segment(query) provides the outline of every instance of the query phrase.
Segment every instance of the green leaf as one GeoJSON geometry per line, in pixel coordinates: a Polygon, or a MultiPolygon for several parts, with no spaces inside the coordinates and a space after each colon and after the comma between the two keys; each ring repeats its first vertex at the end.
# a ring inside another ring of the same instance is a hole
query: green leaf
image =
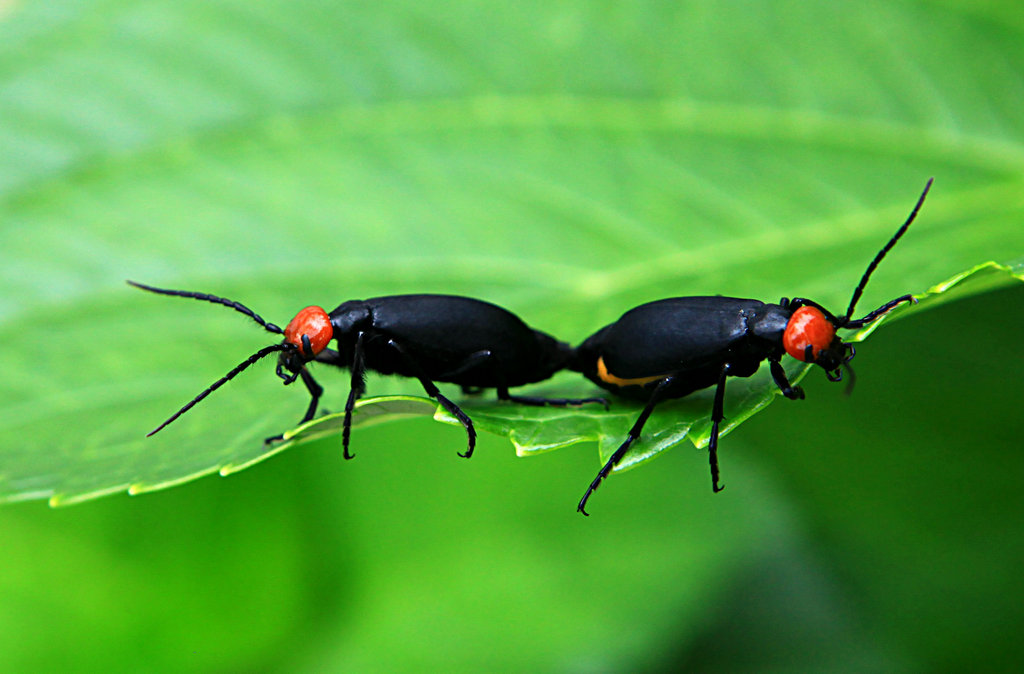
{"type": "MultiPolygon", "coordinates": [[[[224,311],[168,298],[145,297],[122,285],[125,278],[228,295],[280,323],[304,305],[401,292],[451,292],[489,299],[518,312],[532,325],[574,343],[634,305],[660,297],[713,293],[769,299],[799,294],[830,306],[844,303],[865,264],[905,216],[927,175],[937,182],[918,222],[873,278],[863,302],[871,304],[973,268],[981,260],[1019,258],[1024,154],[1013,132],[1021,106],[986,110],[978,101],[1005,101],[1002,79],[970,70],[974,86],[997,95],[963,94],[948,70],[971,67],[960,54],[922,53],[916,80],[891,67],[892,60],[836,52],[826,65],[811,51],[768,62],[791,67],[789,97],[761,86],[765,73],[730,58],[696,59],[684,79],[662,69],[702,43],[700,21],[679,41],[677,9],[669,3],[625,9],[621,20],[574,31],[588,12],[582,4],[563,15],[539,7],[529,24],[498,22],[517,49],[508,52],[474,38],[482,18],[465,6],[427,17],[400,1],[394,7],[466,37],[454,56],[447,35],[405,26],[370,51],[381,13],[351,9],[310,23],[292,4],[266,3],[257,8],[187,3],[121,8],[111,40],[96,40],[88,2],[62,9],[18,4],[0,34],[0,222],[4,228],[5,274],[0,286],[1,367],[8,382],[0,396],[0,498],[70,502],[105,493],[155,489],[208,473],[249,465],[268,454],[261,438],[281,432],[301,411],[301,397],[255,367],[149,441],[141,436],[227,369],[268,341],[224,311]],[[573,83],[539,76],[559,53],[574,54],[573,83]],[[853,66],[878,75],[845,94],[828,86],[853,66]],[[201,39],[184,51],[163,32],[169,26],[197,26],[201,39]],[[913,104],[936,97],[961,120],[948,126],[932,107],[913,104]],[[872,99],[904,101],[877,112],[872,99]],[[712,81],[728,84],[729,96],[716,96],[712,81]],[[644,41],[621,27],[643,25],[644,41]],[[821,91],[821,98],[801,99],[800,89],[821,91]],[[620,52],[614,63],[588,55],[620,52]],[[660,40],[671,50],[646,51],[660,40]]],[[[591,439],[605,458],[618,444],[639,408],[616,400],[613,409],[528,410],[491,403],[466,403],[481,429],[508,434],[522,455],[591,439]]],[[[625,469],[684,439],[707,442],[708,391],[658,408],[625,469]]],[[[727,432],[769,402],[775,394],[764,374],[729,386],[727,432]]],[[[838,21],[833,9],[809,9],[787,32],[838,21]]],[[[329,408],[338,409],[348,386],[345,376],[324,372],[329,408]]],[[[415,382],[374,382],[369,393],[417,393],[415,382]]],[[[574,395],[590,395],[593,387],[569,375],[552,384],[574,395]]],[[[844,31],[878,26],[877,16],[843,14],[844,31]]],[[[882,23],[899,26],[906,16],[894,8],[882,23]]]]}
{"type": "MultiPolygon", "coordinates": [[[[937,181],[919,220],[874,276],[863,302],[867,307],[973,269],[982,260],[1015,261],[1024,256],[1024,22],[1017,2],[603,2],[430,3],[390,0],[369,3],[50,0],[0,3],[0,497],[67,502],[248,464],[266,454],[262,438],[292,427],[306,406],[302,390],[281,385],[270,362],[257,365],[152,439],[145,433],[269,338],[222,308],[144,295],[123,285],[125,278],[231,296],[280,324],[307,304],[406,292],[452,292],[490,299],[574,344],[639,303],[662,297],[716,293],[769,300],[800,295],[842,308],[868,260],[902,220],[928,175],[937,181]]],[[[277,460],[220,483],[208,480],[135,501],[112,499],[76,509],[3,508],[0,650],[10,671],[83,670],[508,671],[973,671],[979,662],[1011,672],[1021,660],[1019,580],[1020,414],[1004,383],[1019,380],[1012,292],[972,314],[961,303],[880,332],[857,354],[861,390],[881,384],[891,396],[855,395],[850,405],[812,373],[804,403],[787,403],[726,439],[725,495],[711,496],[700,452],[678,451],[657,468],[611,480],[588,522],[571,510],[599,461],[592,445],[516,462],[506,442],[484,436],[478,458],[462,462],[463,430],[413,421],[354,431],[355,462],[342,469],[337,438],[302,443],[277,460]],[[792,442],[795,420],[840,442],[792,442]]],[[[555,424],[609,424],[605,452],[635,419],[636,407],[618,400],[611,413],[522,410],[483,399],[465,401],[482,428],[493,414],[551,416],[513,427],[518,441],[536,447],[555,424]]],[[[699,442],[711,403],[706,392],[667,405],[664,430],[691,418],[699,442]]],[[[730,419],[753,409],[761,376],[729,387],[730,419]]],[[[348,373],[319,369],[327,410],[344,405],[348,373]]],[[[523,392],[591,393],[586,382],[565,374],[523,392]]],[[[370,396],[422,393],[415,381],[370,378],[370,396]]],[[[965,280],[965,293],[1015,281],[991,269],[965,280]]],[[[558,438],[583,437],[587,429],[571,426],[558,438]]]]}

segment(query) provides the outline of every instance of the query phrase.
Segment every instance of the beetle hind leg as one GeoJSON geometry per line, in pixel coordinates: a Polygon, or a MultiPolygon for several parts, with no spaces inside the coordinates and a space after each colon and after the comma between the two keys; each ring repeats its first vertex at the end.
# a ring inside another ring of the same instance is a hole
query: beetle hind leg
{"type": "Polygon", "coordinates": [[[420,382],[428,396],[437,400],[439,404],[462,424],[468,435],[468,447],[465,453],[457,453],[464,458],[471,458],[475,447],[476,432],[471,420],[460,407],[442,394],[432,380],[425,375],[420,367],[408,352],[393,339],[388,339],[388,346],[401,356],[414,375],[420,382]]]}
{"type": "Polygon", "coordinates": [[[603,466],[589,486],[586,492],[578,504],[577,511],[586,516],[590,515],[585,510],[586,503],[592,494],[623,458],[631,445],[640,438],[641,431],[647,420],[657,404],[662,400],[665,391],[675,380],[671,376],[664,379],[656,386],[643,410],[630,430],[626,439],[603,466]]]}
{"type": "Polygon", "coordinates": [[[592,403],[601,404],[607,411],[609,408],[609,403],[605,398],[599,397],[581,398],[577,399],[573,398],[550,398],[530,396],[520,396],[510,394],[507,387],[497,387],[497,399],[532,406],[556,406],[560,407],[573,406],[580,406],[584,404],[592,403]]]}
{"type": "MultiPolygon", "coordinates": [[[[511,394],[497,356],[490,350],[480,350],[468,356],[454,369],[445,373],[444,377],[449,380],[477,369],[487,373],[497,384],[491,384],[497,391],[498,400],[533,406],[577,406],[589,403],[597,403],[603,405],[607,411],[609,405],[607,400],[599,397],[575,399],[569,398],[548,398],[536,396],[520,396],[511,394]]],[[[461,385],[462,393],[470,395],[475,394],[488,387],[482,386],[461,385]]]]}

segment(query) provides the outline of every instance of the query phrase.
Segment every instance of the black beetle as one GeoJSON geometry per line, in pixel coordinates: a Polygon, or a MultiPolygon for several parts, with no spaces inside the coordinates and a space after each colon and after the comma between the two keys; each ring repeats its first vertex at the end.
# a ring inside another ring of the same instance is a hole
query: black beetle
{"type": "MultiPolygon", "coordinates": [[[[545,380],[566,367],[575,355],[571,346],[528,326],[514,314],[489,302],[459,296],[423,294],[389,296],[345,302],[329,313],[317,305],[301,309],[284,330],[262,318],[245,305],[220,297],[198,292],[162,289],[130,281],[136,288],[160,294],[197,299],[227,306],[248,316],[272,333],[284,335],[283,342],[260,349],[187,403],[148,435],[154,435],[232,378],[271,353],[280,352],[276,372],[287,386],[300,377],[312,398],[300,424],[313,419],[323,390],[305,366],[312,361],[351,370],[351,387],[345,407],[343,430],[344,457],[348,459],[352,411],[357,400],[365,393],[365,373],[369,371],[417,378],[426,392],[462,423],[468,435],[468,450],[461,456],[470,457],[475,447],[476,432],[470,419],[461,408],[442,394],[434,382],[458,383],[466,393],[495,387],[499,399],[530,405],[576,405],[591,402],[607,404],[602,398],[572,399],[551,399],[510,395],[509,388],[545,380]],[[333,339],[338,350],[326,348],[333,339]]],[[[274,435],[268,442],[282,438],[274,435]]]]}
{"type": "Polygon", "coordinates": [[[782,299],[777,305],[756,300],[716,296],[671,298],[640,305],[586,339],[577,349],[577,359],[571,367],[595,383],[616,394],[647,402],[623,443],[605,463],[579,503],[578,511],[586,515],[585,503],[639,437],[643,427],[656,405],[664,399],[680,398],[700,389],[716,386],[711,418],[712,428],[708,446],[713,491],[720,492],[717,447],[727,376],[748,377],[758,371],[761,362],[768,359],[773,380],[786,398],[803,399],[802,389],[791,385],[780,362],[783,353],[822,367],[830,381],[841,381],[843,367],[853,376],[849,363],[856,353],[852,344],[842,341],[836,330],[865,327],[899,304],[915,301],[910,294],[889,301],[862,318],[852,320],[853,311],[873,271],[913,222],[933,182],[930,178],[907,220],[872,260],[857,286],[845,314],[839,318],[814,301],[802,298],[782,299]]]}

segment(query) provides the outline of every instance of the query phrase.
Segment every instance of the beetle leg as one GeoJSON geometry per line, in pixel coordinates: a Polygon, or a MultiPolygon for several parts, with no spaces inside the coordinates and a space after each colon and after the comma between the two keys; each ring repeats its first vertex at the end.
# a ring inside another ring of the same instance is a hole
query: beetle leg
{"type": "MultiPolygon", "coordinates": [[[[532,396],[517,396],[509,394],[509,388],[506,384],[496,356],[489,350],[481,350],[470,355],[453,371],[446,373],[446,377],[454,377],[469,371],[475,367],[482,366],[487,366],[491,374],[499,384],[495,386],[499,400],[534,406],[559,406],[580,405],[588,403],[601,403],[607,411],[609,407],[608,401],[600,397],[579,399],[557,398],[552,399],[532,396]]],[[[463,392],[468,394],[467,387],[462,386],[463,392]]]]}
{"type": "Polygon", "coordinates": [[[709,459],[712,481],[713,492],[720,492],[725,487],[719,485],[719,472],[717,450],[720,423],[724,418],[724,396],[727,377],[731,367],[730,363],[725,363],[722,368],[719,380],[716,389],[712,413],[712,429],[708,444],[709,454],[709,459]]]}
{"type": "Polygon", "coordinates": [[[357,335],[353,350],[352,362],[350,366],[351,376],[350,389],[344,410],[343,429],[342,437],[343,443],[343,455],[345,459],[351,459],[355,457],[349,451],[352,415],[355,403],[365,392],[365,368],[364,345],[364,332],[360,331],[357,335]]]}
{"type": "Polygon", "coordinates": [[[388,339],[388,345],[403,358],[406,364],[420,382],[428,396],[437,400],[443,408],[459,420],[464,427],[468,436],[468,448],[466,453],[458,453],[462,458],[470,458],[475,448],[476,432],[471,420],[457,405],[442,394],[432,380],[427,377],[413,358],[393,339],[388,339]]]}
{"type": "Polygon", "coordinates": [[[662,400],[665,390],[676,380],[672,375],[661,380],[654,389],[649,400],[631,429],[626,439],[603,466],[589,486],[586,492],[578,505],[577,510],[587,517],[585,506],[592,493],[599,487],[602,482],[622,459],[633,442],[639,439],[643,427],[656,405],[662,400]]]}
{"type": "Polygon", "coordinates": [[[319,399],[323,393],[323,389],[315,380],[305,367],[299,372],[302,379],[310,394],[311,398],[309,406],[300,423],[304,423],[312,420],[315,415],[318,405],[319,399]]]}
{"type": "Polygon", "coordinates": [[[792,386],[789,381],[784,369],[779,360],[769,360],[771,374],[776,384],[785,397],[793,400],[805,398],[804,392],[800,386],[792,386]]]}
{"type": "MultiPolygon", "coordinates": [[[[483,349],[467,355],[464,361],[454,370],[444,373],[444,379],[453,378],[464,374],[477,367],[486,368],[498,383],[497,387],[499,401],[507,401],[521,405],[529,405],[537,407],[543,407],[549,405],[557,407],[565,407],[571,405],[584,405],[588,403],[599,403],[608,409],[608,402],[602,397],[584,397],[580,398],[560,397],[541,397],[533,395],[512,395],[509,390],[504,377],[498,363],[498,357],[491,349],[483,349]]],[[[485,387],[463,386],[462,393],[475,393],[485,387]]]]}
{"type": "MultiPolygon", "coordinates": [[[[453,379],[485,363],[489,362],[492,357],[492,352],[489,350],[481,350],[473,353],[468,356],[453,369],[443,373],[442,378],[447,379],[453,379]]],[[[463,389],[468,388],[463,385],[463,389]]]]}
{"type": "Polygon", "coordinates": [[[314,361],[332,365],[341,368],[349,368],[351,373],[350,389],[344,410],[343,429],[342,437],[343,441],[343,455],[345,459],[352,459],[355,455],[349,452],[351,429],[351,422],[355,404],[365,393],[366,389],[365,340],[365,333],[361,331],[356,334],[356,339],[353,349],[351,362],[346,362],[338,351],[326,348],[316,355],[314,361]]]}
{"type": "Polygon", "coordinates": [[[508,386],[498,386],[498,401],[507,401],[521,405],[530,405],[538,407],[543,407],[549,405],[560,408],[582,405],[589,403],[596,403],[603,406],[606,411],[609,403],[602,397],[540,397],[533,395],[512,395],[509,391],[508,386]]]}
{"type": "MultiPolygon", "coordinates": [[[[309,421],[314,417],[318,404],[319,399],[323,393],[323,388],[319,385],[308,371],[303,367],[298,376],[301,376],[302,380],[310,394],[311,398],[310,403],[305,414],[298,424],[300,425],[309,421]]],[[[284,439],[283,433],[265,438],[264,444],[269,444],[284,439]]]]}

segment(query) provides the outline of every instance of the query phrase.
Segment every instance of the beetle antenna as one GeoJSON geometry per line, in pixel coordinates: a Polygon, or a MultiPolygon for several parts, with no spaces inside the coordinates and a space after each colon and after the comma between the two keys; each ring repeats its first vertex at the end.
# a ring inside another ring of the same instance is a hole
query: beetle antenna
{"type": "Polygon", "coordinates": [[[268,331],[275,334],[283,334],[283,330],[278,326],[266,321],[252,310],[240,303],[221,297],[204,293],[188,291],[163,289],[127,280],[128,284],[140,289],[159,294],[197,299],[229,307],[251,318],[268,331]]]}
{"type": "MultiPolygon", "coordinates": [[[[869,265],[854,292],[847,311],[840,321],[839,327],[848,327],[856,305],[870,277],[886,254],[890,251],[907,230],[916,217],[935,178],[929,178],[926,185],[915,206],[906,221],[884,247],[879,252],[869,265]]],[[[900,302],[909,300],[900,297],[900,302]]],[[[856,321],[857,324],[864,321],[856,321]]],[[[871,314],[877,315],[876,311],[871,314]]]]}
{"type": "Polygon", "coordinates": [[[174,421],[224,384],[258,361],[270,354],[279,351],[297,348],[289,343],[281,343],[269,346],[259,350],[219,379],[195,397],[155,429],[147,434],[147,438],[152,436],[174,421]]]}

